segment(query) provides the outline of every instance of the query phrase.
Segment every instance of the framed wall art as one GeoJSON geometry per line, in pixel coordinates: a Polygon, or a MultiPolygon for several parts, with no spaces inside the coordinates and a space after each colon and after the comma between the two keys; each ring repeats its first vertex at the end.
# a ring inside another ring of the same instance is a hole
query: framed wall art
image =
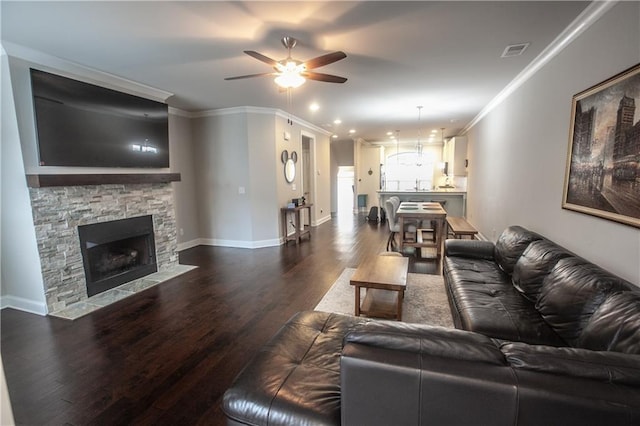
{"type": "Polygon", "coordinates": [[[631,68],[573,96],[568,151],[562,207],[640,228],[640,63],[631,68]]]}

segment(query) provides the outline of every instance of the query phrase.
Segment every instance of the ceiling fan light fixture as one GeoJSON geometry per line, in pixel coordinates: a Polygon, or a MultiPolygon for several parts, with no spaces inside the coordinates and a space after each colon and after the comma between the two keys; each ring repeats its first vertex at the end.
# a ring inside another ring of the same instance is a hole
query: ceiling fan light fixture
{"type": "Polygon", "coordinates": [[[274,80],[277,85],[285,89],[298,87],[305,83],[306,79],[300,74],[306,70],[304,64],[289,59],[286,63],[277,63],[276,68],[280,74],[274,80]]]}
{"type": "Polygon", "coordinates": [[[291,88],[295,88],[299,87],[306,82],[306,79],[297,73],[293,72],[294,73],[284,73],[278,76],[274,79],[275,83],[279,86],[286,89],[291,88]]]}

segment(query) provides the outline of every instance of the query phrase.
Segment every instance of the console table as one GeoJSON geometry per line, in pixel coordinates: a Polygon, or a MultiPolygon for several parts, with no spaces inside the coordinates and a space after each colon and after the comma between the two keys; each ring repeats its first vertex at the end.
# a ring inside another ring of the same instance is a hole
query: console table
{"type": "Polygon", "coordinates": [[[284,235],[284,243],[294,240],[298,244],[301,240],[302,236],[307,235],[310,237],[310,233],[309,229],[304,229],[304,225],[301,220],[301,213],[304,209],[308,209],[310,219],[311,215],[311,208],[314,204],[310,203],[291,208],[285,207],[281,208],[281,213],[282,227],[284,235]],[[293,213],[294,217],[294,222],[295,232],[292,236],[288,235],[287,219],[288,213],[293,213]]]}

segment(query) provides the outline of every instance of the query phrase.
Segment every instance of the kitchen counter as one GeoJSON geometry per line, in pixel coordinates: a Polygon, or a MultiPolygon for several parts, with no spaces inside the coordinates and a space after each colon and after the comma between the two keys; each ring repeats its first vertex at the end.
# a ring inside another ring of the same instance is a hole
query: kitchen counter
{"type": "Polygon", "coordinates": [[[431,190],[417,191],[413,190],[377,191],[379,200],[379,206],[384,207],[386,200],[393,196],[399,197],[401,201],[427,201],[441,202],[448,215],[462,217],[466,217],[466,192],[458,188],[440,188],[435,190],[431,190]]]}

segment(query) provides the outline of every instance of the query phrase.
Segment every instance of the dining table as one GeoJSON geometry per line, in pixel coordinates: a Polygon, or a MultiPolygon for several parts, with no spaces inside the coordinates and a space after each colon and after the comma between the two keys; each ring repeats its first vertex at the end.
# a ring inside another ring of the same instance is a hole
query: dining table
{"type": "Polygon", "coordinates": [[[430,247],[435,248],[437,257],[441,259],[443,241],[446,237],[446,219],[447,213],[440,203],[436,202],[401,202],[396,212],[396,217],[398,218],[400,234],[399,252],[403,252],[404,247],[408,247],[425,248],[430,247]],[[404,227],[405,223],[413,222],[417,222],[417,235],[423,231],[420,223],[429,222],[429,229],[433,220],[435,227],[433,231],[435,236],[435,241],[416,237],[416,238],[409,240],[405,238],[404,227]]]}

